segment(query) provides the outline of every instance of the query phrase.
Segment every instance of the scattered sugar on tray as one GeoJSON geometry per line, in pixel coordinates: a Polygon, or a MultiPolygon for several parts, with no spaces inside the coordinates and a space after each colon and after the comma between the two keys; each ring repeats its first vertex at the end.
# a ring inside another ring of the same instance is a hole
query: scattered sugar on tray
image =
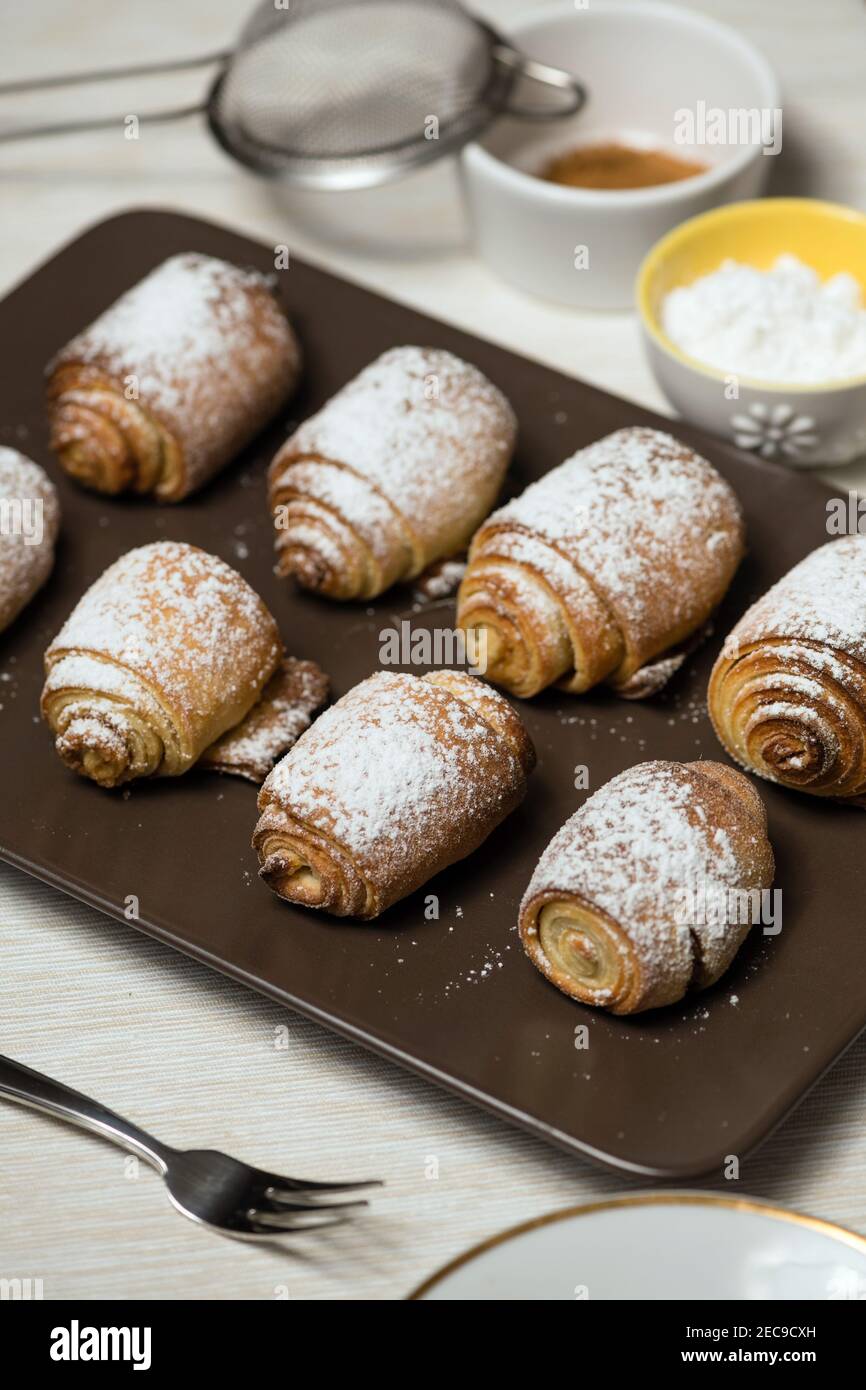
{"type": "MultiPolygon", "coordinates": [[[[448,998],[450,994],[458,992],[463,984],[475,985],[491,978],[496,970],[501,970],[505,966],[502,957],[503,952],[497,948],[487,944],[483,949],[483,955],[480,965],[469,967],[465,973],[447,982],[442,989],[443,997],[448,998]]],[[[510,950],[510,946],[504,946],[504,951],[510,950]]]]}

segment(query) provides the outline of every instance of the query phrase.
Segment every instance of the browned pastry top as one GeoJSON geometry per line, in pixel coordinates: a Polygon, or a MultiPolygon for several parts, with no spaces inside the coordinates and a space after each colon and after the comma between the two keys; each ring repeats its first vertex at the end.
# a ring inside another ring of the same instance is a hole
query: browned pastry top
{"type": "Polygon", "coordinates": [[[620,430],[584,448],[493,514],[477,533],[480,538],[510,527],[541,538],[570,561],[588,580],[611,610],[633,654],[645,659],[670,642],[670,632],[688,632],[705,618],[707,608],[722,595],[743,551],[742,513],[732,489],[706,460],[666,433],[643,427],[620,430]]]}
{"type": "MultiPolygon", "coordinates": [[[[274,804],[346,849],[361,872],[377,885],[415,878],[418,861],[433,862],[469,827],[480,824],[486,831],[502,817],[499,808],[514,800],[525,779],[524,762],[533,756],[494,727],[484,715],[448,687],[446,671],[424,680],[406,673],[378,672],[348,692],[319,718],[269,776],[258,798],[261,812],[274,804]]],[[[517,718],[502,697],[473,681],[502,713],[503,728],[510,728],[508,717],[517,718]]]]}
{"type": "MultiPolygon", "coordinates": [[[[268,681],[283,651],[276,623],[262,600],[237,572],[217,557],[184,542],[162,541],[129,551],[105,571],[82,598],[46,652],[47,689],[51,689],[51,670],[63,658],[63,684],[74,684],[74,660],[104,657],[103,681],[134,706],[143,681],[169,706],[180,728],[199,723],[268,681]]],[[[92,671],[83,671],[81,686],[89,689],[92,671]]]]}
{"type": "Polygon", "coordinates": [[[474,366],[441,349],[410,346],[392,348],[366,367],[313,416],[304,422],[273,459],[269,476],[272,490],[277,489],[286,470],[303,459],[326,460],[345,470],[330,477],[325,502],[360,526],[376,527],[384,498],[429,545],[447,539],[462,515],[478,515],[479,495],[485,508],[493,503],[514,444],[516,424],[512,409],[500,391],[474,366]],[[357,476],[372,486],[372,490],[358,490],[357,476]]]}
{"type": "Polygon", "coordinates": [[[529,735],[520,717],[508,701],[489,685],[463,671],[449,670],[427,672],[424,678],[425,682],[449,691],[470,706],[506,743],[527,776],[536,766],[536,752],[529,735]]]}
{"type": "Polygon", "coordinates": [[[795,566],[749,609],[734,629],[725,645],[725,655],[736,655],[736,649],[769,638],[811,643],[846,653],[866,664],[866,536],[854,535],[834,540],[820,547],[795,566]]]}
{"type": "Polygon", "coordinates": [[[59,530],[60,512],[55,488],[42,468],[13,448],[0,445],[0,507],[4,512],[3,526],[0,530],[0,632],[12,620],[46,578],[52,567],[54,544],[59,530]]]}
{"type": "Polygon", "coordinates": [[[162,263],[66,345],[47,366],[48,376],[70,367],[80,372],[70,389],[109,384],[123,399],[137,402],[183,443],[187,492],[212,472],[215,447],[219,465],[248,434],[250,417],[258,428],[290,392],[301,368],[298,342],[264,275],[192,252],[174,256],[162,263]]]}

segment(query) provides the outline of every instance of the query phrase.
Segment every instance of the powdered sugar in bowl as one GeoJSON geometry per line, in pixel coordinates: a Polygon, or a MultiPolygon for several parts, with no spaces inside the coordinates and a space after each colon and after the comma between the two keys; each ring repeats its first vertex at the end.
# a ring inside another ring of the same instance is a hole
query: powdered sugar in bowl
{"type": "Polygon", "coordinates": [[[796,467],[849,463],[866,453],[866,215],[846,207],[811,199],[773,199],[734,204],[689,220],[659,241],[643,262],[637,281],[637,299],[649,361],[660,386],[681,415],[763,457],[796,467]]]}

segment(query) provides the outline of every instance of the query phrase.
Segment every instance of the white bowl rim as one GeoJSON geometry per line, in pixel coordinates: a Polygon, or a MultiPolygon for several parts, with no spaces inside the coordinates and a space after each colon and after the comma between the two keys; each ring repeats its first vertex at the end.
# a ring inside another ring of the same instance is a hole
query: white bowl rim
{"type": "Polygon", "coordinates": [[[866,1238],[841,1225],[757,1198],[746,1196],[730,1197],[721,1193],[684,1189],[666,1191],[650,1190],[597,1199],[543,1214],[506,1228],[466,1249],[427,1278],[407,1296],[407,1301],[422,1301],[431,1290],[447,1280],[450,1276],[496,1247],[508,1244],[540,1228],[612,1210],[666,1206],[700,1206],[718,1210],[733,1210],[800,1227],[866,1255],[866,1238]]]}
{"type": "MultiPolygon", "coordinates": [[[[671,183],[630,190],[603,190],[566,187],[543,180],[490,153],[479,140],[469,142],[460,155],[464,162],[512,184],[515,189],[552,205],[634,209],[643,206],[673,205],[712,190],[734,178],[756,159],[766,157],[760,145],[745,145],[728,161],[698,174],[671,183]]],[[[780,91],[777,77],[761,51],[733,27],[698,12],[655,0],[603,0],[594,12],[598,14],[636,14],[673,21],[685,29],[700,30],[715,37],[740,53],[753,68],[765,88],[763,108],[780,108],[780,91]]],[[[579,22],[581,13],[571,4],[556,3],[524,17],[508,27],[506,42],[515,41],[546,24],[570,17],[579,22]]]]}

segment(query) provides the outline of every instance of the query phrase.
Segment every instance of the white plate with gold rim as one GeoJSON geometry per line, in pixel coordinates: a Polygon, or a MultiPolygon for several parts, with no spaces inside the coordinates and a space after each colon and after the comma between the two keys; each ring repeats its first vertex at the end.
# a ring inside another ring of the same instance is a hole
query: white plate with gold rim
{"type": "Polygon", "coordinates": [[[632,1195],[578,1206],[519,1225],[467,1251],[428,1279],[410,1297],[417,1300],[473,1301],[576,1300],[825,1300],[866,1299],[866,1239],[833,1224],[747,1198],[737,1199],[702,1193],[654,1193],[632,1195]]]}

